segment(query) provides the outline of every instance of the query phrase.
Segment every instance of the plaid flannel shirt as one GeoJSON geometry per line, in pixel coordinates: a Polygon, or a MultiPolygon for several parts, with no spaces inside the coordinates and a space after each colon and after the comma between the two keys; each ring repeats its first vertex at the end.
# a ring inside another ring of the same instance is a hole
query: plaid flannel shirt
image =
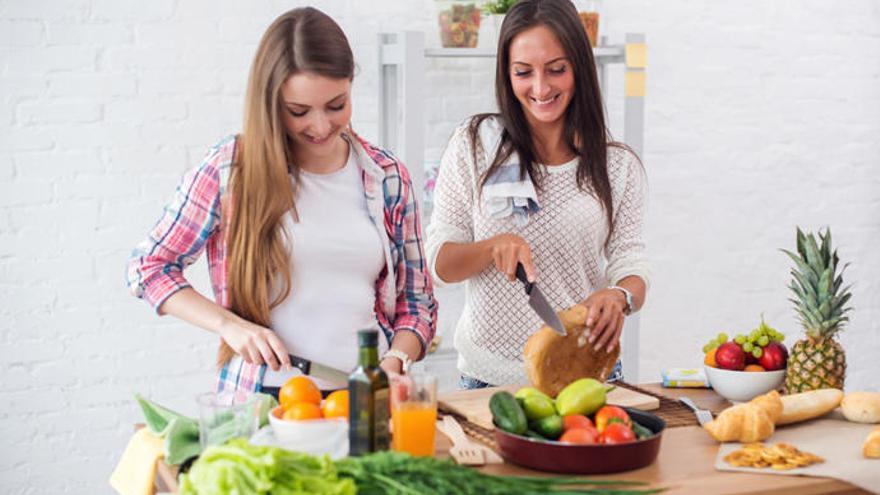
{"type": "MultiPolygon", "coordinates": [[[[185,174],[159,220],[146,239],[135,248],[128,262],[127,279],[129,287],[134,295],[147,301],[157,312],[165,300],[177,291],[190,286],[183,273],[184,269],[196,261],[202,252],[206,253],[210,278],[216,302],[228,309],[226,238],[226,228],[231,204],[226,193],[237,137],[229,135],[210,149],[201,165],[185,174]]],[[[355,136],[348,141],[361,169],[365,196],[371,219],[387,234],[386,264],[376,281],[375,316],[389,342],[398,331],[412,331],[422,343],[421,359],[435,334],[437,309],[422,243],[420,221],[409,174],[404,165],[388,152],[355,136]]],[[[247,392],[260,390],[266,366],[249,364],[237,356],[220,369],[216,389],[247,392]]]]}

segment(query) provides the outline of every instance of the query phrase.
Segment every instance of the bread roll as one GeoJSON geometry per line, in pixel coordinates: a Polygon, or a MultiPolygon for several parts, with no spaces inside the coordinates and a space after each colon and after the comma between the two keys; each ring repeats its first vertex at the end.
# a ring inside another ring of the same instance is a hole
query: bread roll
{"type": "Polygon", "coordinates": [[[782,414],[776,422],[777,425],[782,425],[794,423],[811,419],[824,415],[836,408],[840,403],[844,395],[842,391],[837,389],[822,389],[782,396],[781,399],[783,406],[782,414]]]}
{"type": "Polygon", "coordinates": [[[847,420],[860,423],[880,423],[880,393],[876,392],[852,392],[846,394],[841,403],[841,409],[847,420]]]}
{"type": "Polygon", "coordinates": [[[868,434],[863,445],[863,456],[869,458],[880,458],[880,427],[877,427],[868,434]]]}
{"type": "Polygon", "coordinates": [[[595,350],[588,340],[589,332],[586,326],[587,309],[579,304],[558,313],[567,334],[564,338],[545,325],[528,339],[524,348],[524,359],[526,371],[531,385],[553,398],[569,383],[582,378],[593,378],[601,382],[605,381],[613,370],[620,352],[619,344],[609,353],[605,349],[595,350]]]}

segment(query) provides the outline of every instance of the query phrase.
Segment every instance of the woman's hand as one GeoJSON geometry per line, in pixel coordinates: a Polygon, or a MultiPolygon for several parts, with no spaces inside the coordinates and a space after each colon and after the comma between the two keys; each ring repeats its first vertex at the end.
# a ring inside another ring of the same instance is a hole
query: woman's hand
{"type": "Polygon", "coordinates": [[[517,264],[521,263],[525,270],[527,278],[532,283],[536,277],[536,270],[532,260],[532,254],[528,243],[520,236],[513,234],[500,234],[491,238],[491,252],[493,261],[496,268],[507,276],[510,281],[516,280],[516,270],[517,264]]]}
{"type": "Polygon", "coordinates": [[[267,364],[274,372],[283,369],[288,370],[291,366],[288,352],[284,344],[272,330],[238,318],[237,321],[231,322],[219,328],[219,334],[229,346],[247,362],[258,365],[267,364]]]}
{"type": "Polygon", "coordinates": [[[586,307],[588,311],[586,325],[590,330],[589,342],[593,345],[594,349],[600,350],[607,345],[606,352],[610,352],[618,345],[625,318],[624,310],[626,305],[625,297],[620,290],[606,288],[593,293],[585,301],[580,304],[586,307]]]}

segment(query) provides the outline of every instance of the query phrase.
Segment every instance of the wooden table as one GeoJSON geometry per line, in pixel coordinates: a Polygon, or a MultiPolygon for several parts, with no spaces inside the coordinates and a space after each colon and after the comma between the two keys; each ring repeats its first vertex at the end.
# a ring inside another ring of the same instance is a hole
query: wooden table
{"type": "MultiPolygon", "coordinates": [[[[783,494],[809,495],[816,494],[862,494],[869,493],[845,482],[828,478],[724,472],[714,470],[714,462],[719,445],[698,426],[686,427],[669,428],[664,432],[658,459],[651,465],[641,469],[617,474],[596,476],[592,478],[645,481],[653,487],[666,487],[670,494],[756,495],[783,494]]],[[[703,408],[713,408],[727,401],[709,389],[664,389],[658,384],[641,385],[641,387],[654,392],[671,397],[686,395],[703,408]]],[[[481,471],[492,474],[515,475],[540,475],[547,474],[505,463],[481,467],[481,471]]],[[[176,491],[176,470],[160,462],[157,485],[161,490],[176,491]]],[[[444,434],[437,433],[437,458],[447,458],[451,444],[444,434]]]]}

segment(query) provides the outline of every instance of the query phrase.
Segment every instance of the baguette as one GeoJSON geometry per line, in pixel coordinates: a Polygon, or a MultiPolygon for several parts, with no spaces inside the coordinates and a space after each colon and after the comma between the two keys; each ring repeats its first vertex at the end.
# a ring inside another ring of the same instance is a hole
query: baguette
{"type": "Polygon", "coordinates": [[[880,458],[880,427],[878,427],[869,433],[863,445],[863,455],[867,458],[880,458]]]}
{"type": "Polygon", "coordinates": [[[821,389],[781,397],[783,408],[782,414],[776,422],[777,425],[784,425],[812,419],[828,413],[840,405],[844,395],[843,391],[836,389],[821,389]]]}
{"type": "Polygon", "coordinates": [[[844,397],[841,403],[841,408],[843,413],[847,420],[854,422],[865,423],[880,423],[880,393],[876,392],[850,392],[844,397]]]}

